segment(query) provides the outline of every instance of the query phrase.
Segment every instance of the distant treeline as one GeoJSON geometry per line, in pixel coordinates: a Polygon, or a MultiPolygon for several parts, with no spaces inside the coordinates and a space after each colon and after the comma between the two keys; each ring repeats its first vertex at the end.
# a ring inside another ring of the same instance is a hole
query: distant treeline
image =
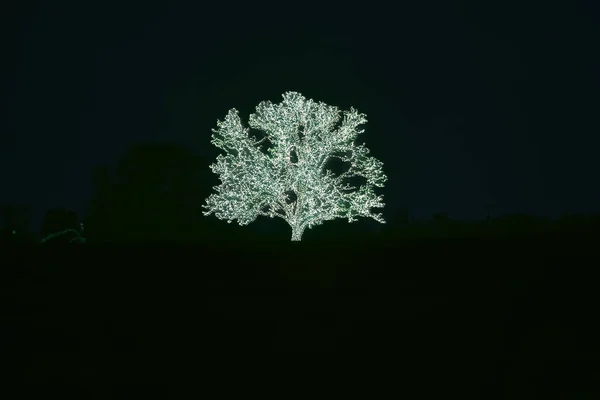
{"type": "MultiPolygon", "coordinates": [[[[291,228],[283,220],[260,217],[249,225],[241,227],[236,223],[229,224],[212,216],[204,217],[202,205],[219,181],[208,167],[210,162],[187,147],[177,143],[139,143],[129,148],[116,166],[98,166],[91,173],[93,194],[85,206],[83,215],[64,209],[48,209],[39,232],[29,232],[31,211],[25,205],[4,205],[0,217],[0,241],[7,242],[82,243],[84,237],[86,243],[117,242],[234,240],[267,240],[290,241],[291,228]]],[[[476,221],[455,220],[441,212],[426,220],[411,219],[407,210],[390,217],[384,210],[387,224],[383,225],[364,219],[351,224],[341,218],[305,231],[303,241],[338,240],[392,240],[397,237],[472,237],[494,235],[521,235],[555,233],[594,233],[600,231],[600,214],[586,215],[566,215],[554,220],[527,215],[495,216],[476,221]]]]}
{"type": "MultiPolygon", "coordinates": [[[[272,225],[270,230],[260,231],[251,225],[242,227],[209,218],[204,221],[198,221],[196,226],[189,225],[180,231],[171,224],[161,225],[161,218],[147,220],[147,224],[129,220],[125,217],[114,225],[104,224],[97,231],[93,222],[89,224],[80,220],[75,212],[62,209],[48,210],[39,234],[16,226],[5,226],[0,229],[0,240],[5,243],[20,242],[68,243],[170,241],[236,240],[268,240],[289,241],[289,227],[279,221],[265,218],[255,221],[255,224],[272,225]]],[[[508,215],[480,220],[456,220],[439,213],[429,220],[418,220],[399,218],[392,219],[378,232],[373,232],[360,223],[348,224],[346,220],[332,221],[307,231],[304,241],[323,240],[361,239],[370,240],[391,240],[395,238],[418,237],[470,237],[560,234],[594,234],[600,231],[600,214],[580,215],[566,215],[556,219],[550,219],[518,214],[508,215]]],[[[163,214],[162,218],[169,217],[163,214]]]]}

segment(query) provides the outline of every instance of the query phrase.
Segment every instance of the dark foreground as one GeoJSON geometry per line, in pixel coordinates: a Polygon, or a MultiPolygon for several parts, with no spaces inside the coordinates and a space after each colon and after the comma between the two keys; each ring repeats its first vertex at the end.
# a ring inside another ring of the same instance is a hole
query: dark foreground
{"type": "Polygon", "coordinates": [[[273,391],[282,399],[304,390],[312,396],[326,395],[324,385],[333,387],[336,398],[354,392],[367,381],[367,397],[380,398],[379,389],[399,398],[559,399],[600,399],[600,354],[597,299],[599,257],[598,242],[589,238],[556,238],[539,238],[468,240],[404,240],[393,244],[331,243],[314,246],[307,243],[170,245],[162,243],[126,246],[25,247],[4,251],[1,291],[3,360],[9,362],[14,382],[26,391],[57,392],[64,398],[107,399],[211,397],[215,387],[224,394],[235,391],[237,396],[264,396],[273,391]]]}

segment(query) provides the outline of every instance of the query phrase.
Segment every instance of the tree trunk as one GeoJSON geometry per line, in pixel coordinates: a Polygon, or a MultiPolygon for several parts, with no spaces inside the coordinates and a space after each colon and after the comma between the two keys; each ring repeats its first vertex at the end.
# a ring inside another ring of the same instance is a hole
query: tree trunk
{"type": "Polygon", "coordinates": [[[291,241],[301,241],[301,239],[305,226],[292,226],[292,236],[291,241]]]}

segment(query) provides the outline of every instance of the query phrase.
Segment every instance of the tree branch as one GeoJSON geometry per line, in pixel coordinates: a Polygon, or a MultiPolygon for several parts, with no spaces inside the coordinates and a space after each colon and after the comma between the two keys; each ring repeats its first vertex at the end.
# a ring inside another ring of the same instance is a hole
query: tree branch
{"type": "Polygon", "coordinates": [[[274,217],[272,216],[279,217],[285,220],[286,219],[285,215],[281,214],[276,211],[272,212],[273,213],[263,211],[259,211],[258,214],[263,216],[270,217],[274,217]]]}
{"type": "Polygon", "coordinates": [[[287,216],[285,215],[285,211],[281,205],[277,204],[281,207],[281,212],[280,209],[275,209],[271,206],[269,204],[267,212],[261,209],[258,211],[259,215],[268,216],[266,217],[276,216],[286,220],[287,216]]]}
{"type": "Polygon", "coordinates": [[[266,136],[264,137],[258,141],[253,144],[256,145],[260,144],[266,140],[268,140],[268,136],[266,136]]]}
{"type": "Polygon", "coordinates": [[[345,172],[344,172],[337,177],[335,179],[336,183],[340,183],[342,179],[346,178],[351,177],[359,176],[356,172],[351,169],[345,172]]]}
{"type": "Polygon", "coordinates": [[[318,171],[322,171],[326,163],[331,157],[331,155],[327,153],[323,156],[322,155],[322,160],[320,160],[318,168],[318,171]]]}

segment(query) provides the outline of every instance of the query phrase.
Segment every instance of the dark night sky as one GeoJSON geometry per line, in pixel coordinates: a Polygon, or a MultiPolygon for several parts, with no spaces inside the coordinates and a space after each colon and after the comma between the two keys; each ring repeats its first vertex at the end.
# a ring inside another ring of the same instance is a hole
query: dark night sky
{"type": "Polygon", "coordinates": [[[139,2],[85,1],[24,2],[2,10],[4,119],[0,142],[1,203],[32,203],[38,225],[46,208],[60,205],[80,212],[91,193],[90,168],[97,164],[114,163],[132,141],[169,139],[188,143],[210,160],[218,153],[210,144],[210,130],[235,106],[245,118],[261,100],[279,102],[284,91],[295,90],[310,98],[346,109],[353,105],[369,119],[363,138],[374,155],[382,160],[388,177],[384,214],[389,219],[402,207],[419,217],[443,210],[456,218],[481,218],[488,203],[494,203],[498,212],[520,212],[553,216],[566,212],[600,212],[598,116],[599,68],[595,36],[597,7],[575,2],[559,6],[552,2],[481,2],[425,1],[389,2],[387,6],[346,6],[323,2],[241,4],[226,2],[208,6],[203,2],[179,1],[139,2]]]}

